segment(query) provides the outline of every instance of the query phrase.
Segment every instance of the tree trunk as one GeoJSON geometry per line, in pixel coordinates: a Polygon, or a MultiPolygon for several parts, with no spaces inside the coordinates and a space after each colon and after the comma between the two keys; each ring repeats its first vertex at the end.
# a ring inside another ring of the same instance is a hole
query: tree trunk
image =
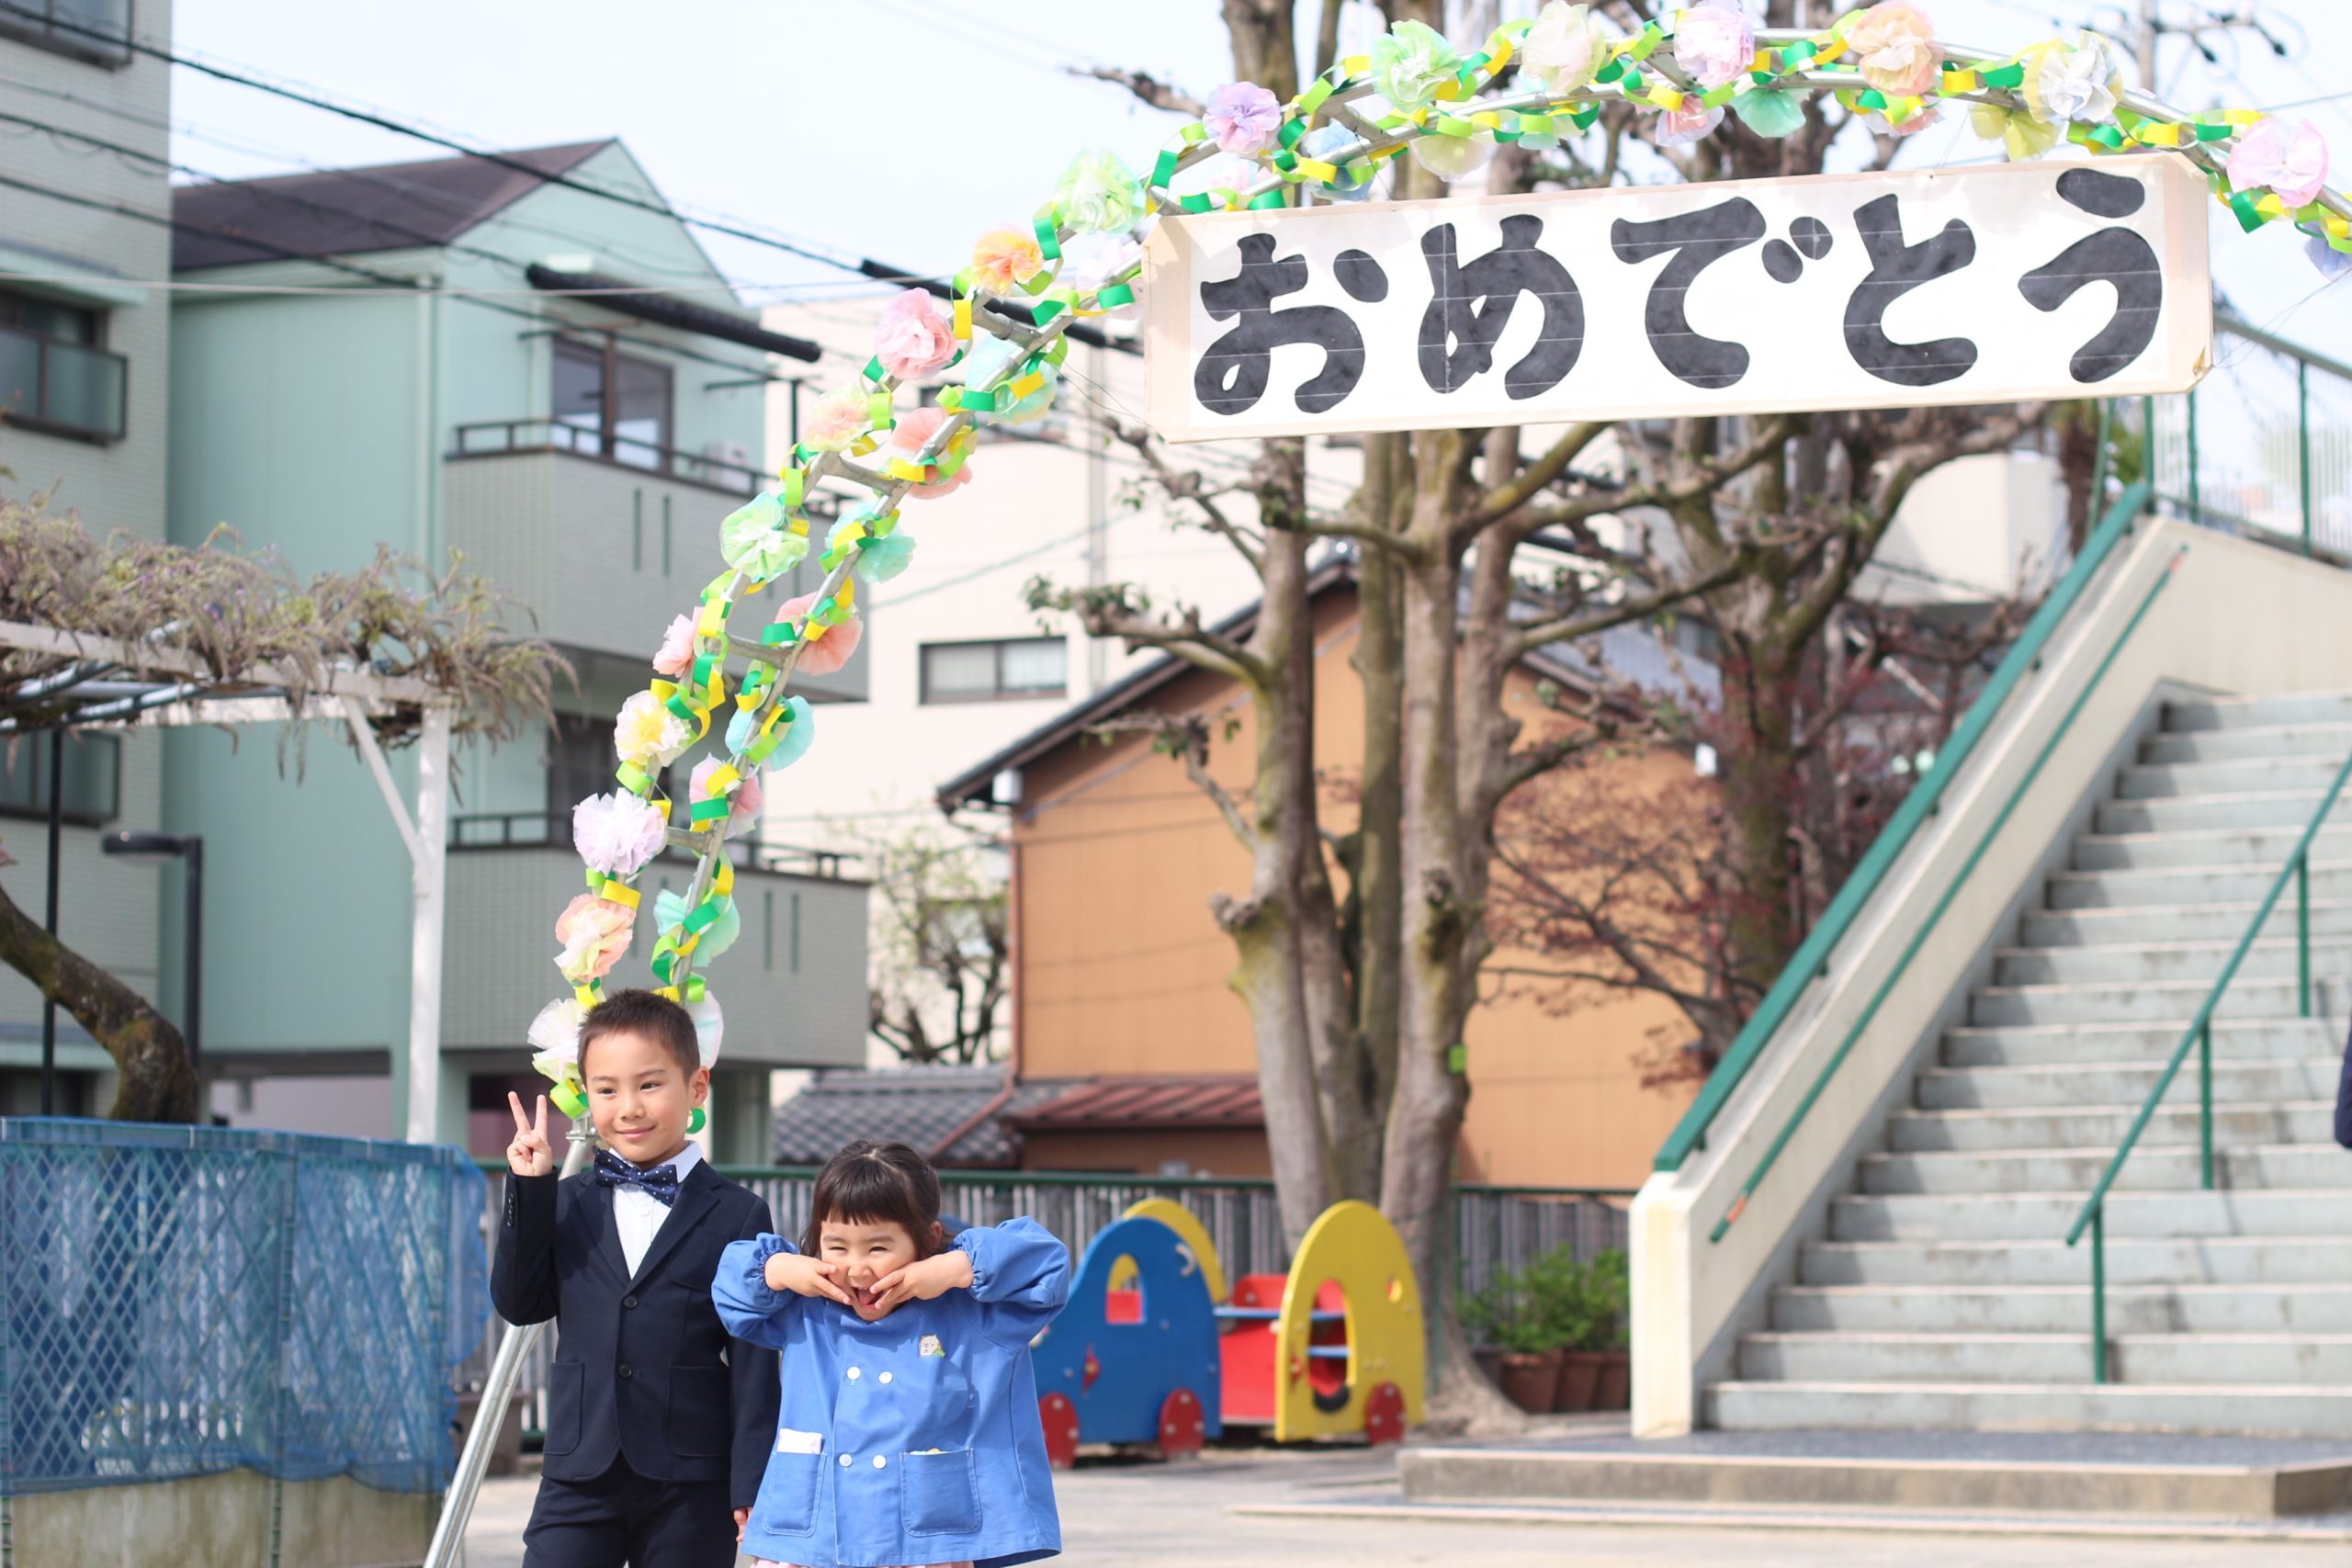
{"type": "Polygon", "coordinates": [[[74,1017],[109,1053],[118,1069],[118,1094],[108,1115],[118,1121],[188,1123],[198,1120],[198,1081],[177,1029],[119,978],[57,941],[0,888],[0,960],[26,976],[49,998],[74,1017]]]}

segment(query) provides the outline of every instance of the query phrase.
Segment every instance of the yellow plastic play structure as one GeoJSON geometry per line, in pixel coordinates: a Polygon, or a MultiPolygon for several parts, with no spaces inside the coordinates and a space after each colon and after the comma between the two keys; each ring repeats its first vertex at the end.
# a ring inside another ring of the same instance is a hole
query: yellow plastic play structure
{"type": "Polygon", "coordinates": [[[1189,1212],[1163,1198],[1133,1205],[1125,1216],[1153,1219],[1175,1231],[1201,1268],[1220,1328],[1223,1424],[1270,1426],[1277,1442],[1358,1435],[1375,1444],[1401,1440],[1407,1427],[1423,1416],[1425,1325],[1415,1276],[1399,1236],[1376,1208],[1350,1201],[1327,1210],[1306,1232],[1287,1275],[1244,1275],[1229,1290],[1210,1236],[1189,1212]]]}

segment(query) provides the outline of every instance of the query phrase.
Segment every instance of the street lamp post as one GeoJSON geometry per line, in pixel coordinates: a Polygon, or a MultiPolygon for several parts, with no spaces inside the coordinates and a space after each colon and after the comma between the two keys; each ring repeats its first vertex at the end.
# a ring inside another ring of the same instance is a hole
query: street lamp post
{"type": "Polygon", "coordinates": [[[201,835],[176,835],[155,832],[118,831],[102,837],[101,849],[110,857],[150,862],[176,858],[185,862],[185,1003],[182,1031],[191,1069],[200,1075],[203,840],[201,835]]]}

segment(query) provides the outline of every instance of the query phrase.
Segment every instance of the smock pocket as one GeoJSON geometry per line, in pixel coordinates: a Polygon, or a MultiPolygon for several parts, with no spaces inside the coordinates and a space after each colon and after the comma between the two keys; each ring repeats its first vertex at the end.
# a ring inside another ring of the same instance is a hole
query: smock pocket
{"type": "Polygon", "coordinates": [[[948,1535],[975,1533],[980,1523],[974,1458],[969,1450],[903,1454],[899,1460],[903,1529],[909,1535],[948,1535]]]}
{"type": "Polygon", "coordinates": [[[776,1452],[769,1457],[750,1522],[750,1529],[790,1535],[806,1534],[813,1529],[817,1487],[820,1471],[820,1458],[815,1453],[776,1452]]]}
{"type": "Polygon", "coordinates": [[[673,1366],[670,1372],[669,1404],[665,1420],[671,1450],[683,1457],[723,1457],[731,1451],[732,1423],[730,1373],[726,1367],[673,1366]]]}
{"type": "Polygon", "coordinates": [[[584,1364],[555,1360],[548,1368],[547,1427],[542,1451],[549,1456],[571,1453],[578,1447],[581,1435],[584,1364]]]}

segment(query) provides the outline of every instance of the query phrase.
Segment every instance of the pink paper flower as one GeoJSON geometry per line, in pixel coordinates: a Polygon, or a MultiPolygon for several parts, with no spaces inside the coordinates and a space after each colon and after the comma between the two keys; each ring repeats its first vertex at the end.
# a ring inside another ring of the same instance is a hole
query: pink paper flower
{"type": "Polygon", "coordinates": [[[1674,34],[1674,61],[1703,87],[1711,89],[1731,82],[1747,70],[1755,54],[1754,31],[1745,13],[1724,5],[1707,3],[1681,12],[1674,34]]]}
{"type": "Polygon", "coordinates": [[[1272,93],[1254,84],[1243,82],[1222,85],[1209,94],[1203,121],[1219,148],[1228,153],[1248,156],[1262,152],[1273,143],[1283,118],[1280,103],[1272,93]]]}
{"type": "Polygon", "coordinates": [[[1939,60],[1932,24],[1919,8],[1905,0],[1882,0],[1847,28],[1845,37],[1849,54],[1858,62],[1861,76],[1875,89],[1886,95],[1918,96],[1939,79],[1939,60]]]}
{"type": "Polygon", "coordinates": [[[972,269],[978,285],[1000,295],[1019,292],[1018,284],[1044,269],[1042,251],[1033,231],[1001,229],[985,232],[976,243],[972,256],[972,269]]]}
{"type": "MultiPolygon", "coordinates": [[[[892,454],[911,463],[950,416],[947,411],[937,407],[925,407],[911,411],[900,419],[893,431],[888,448],[892,454]]],[[[947,495],[968,482],[972,476],[969,458],[951,476],[913,486],[909,494],[914,499],[927,501],[947,495]]],[[[935,462],[942,454],[934,453],[932,460],[935,462]]]]}
{"type": "MultiPolygon", "coordinates": [[[[820,676],[833,673],[844,667],[855,651],[862,636],[862,622],[854,615],[836,626],[827,628],[811,620],[804,627],[801,649],[795,669],[799,674],[820,676]]],[[[798,621],[814,610],[819,596],[813,592],[784,603],[774,618],[777,621],[798,621]]]]}
{"type": "Polygon", "coordinates": [[[1541,11],[1521,42],[1521,69],[1542,80],[1555,96],[1564,96],[1586,86],[1608,58],[1608,36],[1588,5],[1552,0],[1541,11]]]}
{"type": "Polygon", "coordinates": [[[956,352],[953,321],[922,289],[908,289],[888,301],[877,321],[875,343],[876,356],[887,373],[903,381],[920,378],[944,367],[956,352]]]}
{"type": "Polygon", "coordinates": [[[575,847],[586,866],[605,875],[625,878],[634,875],[662,850],[666,824],[658,807],[625,790],[590,795],[578,802],[571,816],[575,847]]]}
{"type": "Polygon", "coordinates": [[[1660,111],[1655,123],[1654,140],[1659,147],[1682,145],[1694,142],[1712,133],[1723,118],[1721,108],[1706,108],[1694,97],[1690,97],[1681,108],[1660,111]]]}
{"type": "MultiPolygon", "coordinates": [[[[740,778],[730,795],[729,833],[739,833],[758,820],[763,802],[763,794],[757,769],[740,778]]],[[[724,762],[724,759],[710,757],[697,764],[691,774],[689,800],[697,803],[711,797],[707,786],[709,778],[724,762]]]]}
{"type": "Polygon", "coordinates": [[[651,662],[656,672],[673,679],[684,676],[693,665],[695,635],[693,619],[685,615],[675,616],[665,632],[663,639],[651,662]]]}
{"type": "Polygon", "coordinates": [[[2289,209],[2298,209],[2314,200],[2323,189],[2328,170],[2328,148],[2319,130],[2307,119],[2291,128],[2283,119],[2265,118],[2241,134],[2230,155],[2227,171],[2233,192],[2260,187],[2271,189],[2289,209]]]}
{"type": "Polygon", "coordinates": [[[627,907],[583,893],[571,900],[555,924],[555,935],[563,949],[555,961],[566,980],[576,986],[605,976],[628,950],[634,912],[627,907]]]}
{"type": "Polygon", "coordinates": [[[843,452],[871,427],[871,397],[862,387],[844,387],[818,399],[803,423],[801,444],[816,451],[843,452]]]}

